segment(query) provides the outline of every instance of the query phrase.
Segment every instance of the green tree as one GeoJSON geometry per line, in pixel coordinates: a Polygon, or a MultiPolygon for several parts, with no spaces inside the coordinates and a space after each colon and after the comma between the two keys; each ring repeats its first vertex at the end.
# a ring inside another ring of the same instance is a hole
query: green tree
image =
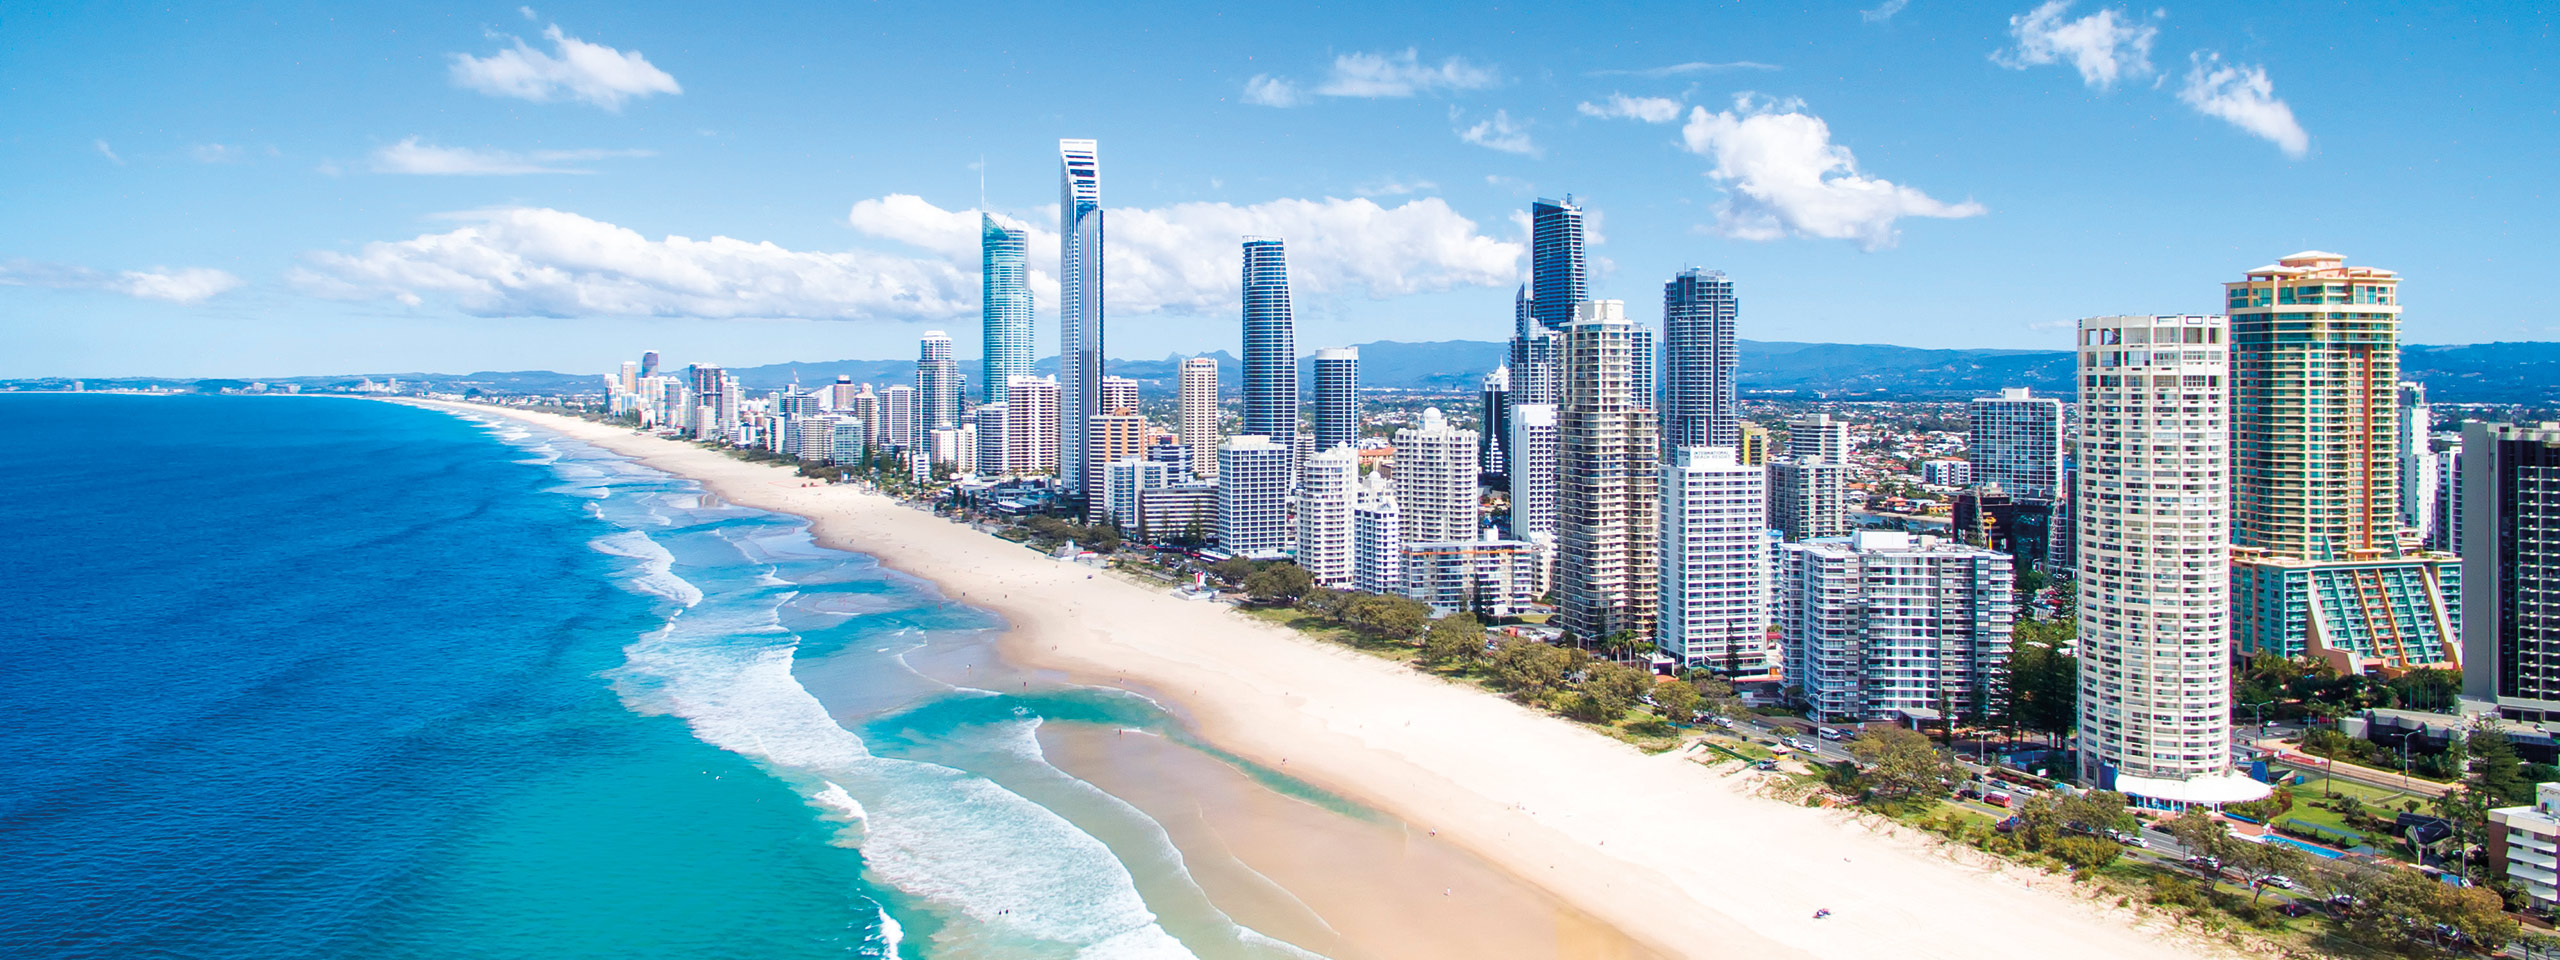
{"type": "Polygon", "coordinates": [[[2467,787],[2481,793],[2494,806],[2513,806],[2531,803],[2534,798],[2534,784],[2526,778],[2521,760],[2505,735],[2495,730],[2481,729],[2470,732],[2466,743],[2470,757],[2467,787]]]}
{"type": "Polygon", "coordinates": [[[1229,584],[1240,584],[1256,570],[1256,563],[1243,557],[1231,557],[1208,566],[1208,570],[1211,575],[1229,584]]]}
{"type": "Polygon", "coordinates": [[[1260,602],[1295,601],[1314,585],[1312,575],[1294,563],[1274,563],[1255,571],[1245,579],[1243,586],[1249,597],[1260,602]]]}
{"type": "Polygon", "coordinates": [[[1519,638],[1510,638],[1499,643],[1492,653],[1490,667],[1495,685],[1524,699],[1533,700],[1562,686],[1574,663],[1568,652],[1552,645],[1519,638]]]}
{"type": "Polygon", "coordinates": [[[1674,679],[1664,678],[1654,684],[1651,691],[1656,705],[1664,717],[1679,723],[1691,723],[1705,699],[1696,686],[1688,682],[1674,679]]]}
{"type": "MultiPolygon", "coordinates": [[[[2163,828],[2194,856],[2210,857],[2218,861],[2227,860],[2233,845],[2238,842],[2231,837],[2226,822],[2209,811],[2199,807],[2191,807],[2163,824],[2163,828]]],[[[2210,893],[2214,878],[2208,874],[2203,881],[2205,890],[2210,893]]]]}
{"type": "Polygon", "coordinates": [[[2111,839],[2095,836],[2075,835],[2056,839],[2045,848],[2047,852],[2075,868],[2083,871],[2099,869],[2113,863],[2122,853],[2122,846],[2111,839]]]}
{"type": "Polygon", "coordinates": [[[1429,606],[1409,598],[1359,593],[1347,604],[1344,613],[1344,621],[1390,639],[1404,640],[1419,636],[1429,625],[1429,606]]]}
{"type": "Polygon", "coordinates": [[[1937,747],[1926,735],[1899,726],[1866,731],[1845,743],[1845,748],[1865,769],[1865,778],[1874,797],[1887,802],[1930,800],[1946,796],[1958,771],[1951,756],[1937,747]]]}
{"type": "Polygon", "coordinates": [[[1596,723],[1611,723],[1623,717],[1652,684],[1651,675],[1645,671],[1616,662],[1600,662],[1592,664],[1579,684],[1571,711],[1575,718],[1596,723]]]}
{"type": "Polygon", "coordinates": [[[2439,929],[2454,931],[2473,943],[2501,947],[2513,941],[2521,930],[2517,922],[2507,915],[2497,894],[2483,887],[2459,887],[2439,882],[2425,872],[2400,869],[2356,870],[2343,880],[2349,894],[2356,898],[2356,906],[2346,914],[2344,928],[2349,937],[2370,947],[2420,955],[2453,955],[2460,952],[2439,929]]]}
{"type": "Polygon", "coordinates": [[[2016,726],[2046,735],[2048,743],[2072,731],[2077,715],[2078,678],[2076,658],[2061,651],[2072,641],[2076,626],[2069,621],[2020,621],[2009,661],[2008,701],[2004,711],[2016,726]]]}
{"type": "Polygon", "coordinates": [[[2267,879],[2276,876],[2292,876],[2302,873],[2308,856],[2291,845],[2269,840],[2257,843],[2239,842],[2230,844],[2227,864],[2241,875],[2253,889],[2252,904],[2259,902],[2264,895],[2267,879]]]}
{"type": "Polygon", "coordinates": [[[1354,595],[1346,592],[1318,586],[1309,589],[1299,601],[1298,606],[1310,612],[1316,613],[1336,622],[1340,622],[1343,610],[1354,595]]]}
{"type": "Polygon", "coordinates": [[[1434,664],[1471,663],[1485,656],[1484,627],[1472,614],[1453,613],[1432,624],[1424,634],[1423,657],[1434,664]]]}

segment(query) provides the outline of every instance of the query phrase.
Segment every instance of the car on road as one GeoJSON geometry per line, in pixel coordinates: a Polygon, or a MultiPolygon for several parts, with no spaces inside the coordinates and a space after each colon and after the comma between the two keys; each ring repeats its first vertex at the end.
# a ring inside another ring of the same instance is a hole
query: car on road
{"type": "Polygon", "coordinates": [[[2148,848],[2147,840],[2137,831],[2130,831],[2110,828],[2103,832],[2107,838],[2124,846],[2138,848],[2148,848]]]}
{"type": "Polygon", "coordinates": [[[1987,791],[1982,796],[1983,802],[1997,807],[2007,808],[2013,806],[2013,796],[2006,791],[1987,791]]]}
{"type": "Polygon", "coordinates": [[[2295,889],[2297,885],[2292,879],[2280,874],[2272,874],[2262,878],[2259,882],[2263,885],[2288,890],[2295,889]]]}

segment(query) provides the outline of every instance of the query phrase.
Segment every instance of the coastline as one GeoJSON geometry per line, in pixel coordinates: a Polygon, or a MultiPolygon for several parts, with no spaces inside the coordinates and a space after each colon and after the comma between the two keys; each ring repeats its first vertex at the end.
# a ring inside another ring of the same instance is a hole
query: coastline
{"type": "MultiPolygon", "coordinates": [[[[1795,807],[1751,795],[1751,778],[1668,754],[1654,755],[1490,695],[1237,615],[1222,605],[1189,601],[1038,554],[877,495],[839,486],[812,486],[771,466],[618,427],[524,410],[426,402],[420,407],[522,419],[694,480],[729,502],[807,518],[819,543],[872,555],[891,568],[938,583],[954,600],[996,611],[1013,627],[998,648],[1007,661],[1087,684],[1128,689],[1165,703],[1210,743],[1422,827],[1632,941],[1671,956],[1826,957],[1974,957],[1995,943],[2002,951],[2138,958],[2194,957],[2215,947],[2072,896],[2068,880],[2010,867],[1842,812],[1795,807]]],[[[1575,951],[1559,935],[1558,956],[1624,956],[1624,943],[1575,951]]]]}

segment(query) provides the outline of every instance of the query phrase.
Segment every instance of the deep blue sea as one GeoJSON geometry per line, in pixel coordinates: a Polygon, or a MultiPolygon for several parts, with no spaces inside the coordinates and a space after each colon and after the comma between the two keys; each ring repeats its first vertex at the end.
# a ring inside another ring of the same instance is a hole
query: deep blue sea
{"type": "Polygon", "coordinates": [[[383,403],[340,399],[0,395],[0,421],[16,424],[0,485],[0,956],[46,958],[1305,957],[1233,923],[1198,894],[1153,823],[1041,762],[1034,733],[1043,721],[1163,727],[1165,717],[1135,697],[988,677],[1001,693],[933,679],[918,659],[976,657],[1000,622],[861,556],[815,547],[800,520],[706,501],[697,487],[588,446],[516,426],[383,403]]]}

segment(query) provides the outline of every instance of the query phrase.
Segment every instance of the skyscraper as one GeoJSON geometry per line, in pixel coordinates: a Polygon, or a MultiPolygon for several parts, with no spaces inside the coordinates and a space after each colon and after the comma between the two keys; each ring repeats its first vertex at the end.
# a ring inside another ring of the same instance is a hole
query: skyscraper
{"type": "Polygon", "coordinates": [[[1763,606],[1766,594],[1765,470],[1741,464],[1730,446],[1686,446],[1674,450],[1671,460],[1661,466],[1659,610],[1656,650],[1681,664],[1735,674],[1765,668],[1765,635],[1770,616],[1763,606]]]}
{"type": "Polygon", "coordinates": [[[1052,377],[1016,376],[1008,386],[1007,417],[1005,424],[1005,471],[1014,477],[1057,473],[1059,466],[1060,447],[1057,410],[1061,388],[1052,377]]]}
{"type": "Polygon", "coordinates": [[[1405,544],[1474,540],[1479,536],[1480,518],[1478,488],[1477,433],[1450,426],[1437,407],[1425,409],[1418,426],[1399,429],[1393,437],[1395,451],[1392,474],[1395,498],[1401,514],[1400,537],[1405,544]]]}
{"type": "Polygon", "coordinates": [[[1220,420],[1218,397],[1219,378],[1216,361],[1209,357],[1193,357],[1183,361],[1179,369],[1178,397],[1179,427],[1182,440],[1191,449],[1195,475],[1206,478],[1215,478],[1220,420]]]}
{"type": "Polygon", "coordinates": [[[1350,588],[1355,577],[1354,503],[1359,480],[1357,451],[1347,446],[1333,446],[1310,457],[1302,469],[1296,506],[1296,562],[1311,575],[1316,585],[1334,589],[1350,588]]]}
{"type": "Polygon", "coordinates": [[[1973,484],[1996,483],[2011,497],[2051,501],[2061,492],[2063,419],[2062,405],[2059,399],[2032,397],[2028,388],[2004,388],[2000,396],[1974,399],[1969,406],[1968,458],[1973,484]]]}
{"type": "Polygon", "coordinates": [[[2231,758],[2229,620],[2229,437],[2225,318],[2218,316],[2115,316],[2079,320],[2078,375],[2083,418],[2072,501],[2078,508],[2079,729],[2081,780],[2141,797],[2182,802],[2238,801],[2266,796],[2267,786],[2233,772],[2231,758]],[[2164,343],[2180,344],[2178,351],[2154,349],[2164,343]]]}
{"type": "Polygon", "coordinates": [[[1939,711],[1978,719],[2002,703],[2014,616],[2012,559],[1994,551],[1898,532],[1861,532],[1848,537],[1784,545],[1779,570],[1780,621],[1789,682],[1798,687],[1813,719],[1824,722],[1894,720],[1914,710],[1939,711]]]}
{"type": "Polygon", "coordinates": [[[1242,293],[1243,357],[1243,413],[1240,434],[1266,436],[1286,446],[1297,433],[1299,401],[1294,334],[1284,250],[1279,239],[1249,238],[1243,242],[1242,293]]]}
{"type": "Polygon", "coordinates": [[[1527,540],[1556,533],[1559,441],[1557,407],[1554,403],[1513,404],[1510,420],[1510,433],[1506,446],[1511,509],[1509,533],[1515,538],[1527,540]]]}
{"type": "Polygon", "coordinates": [[[1839,463],[1819,456],[1785,458],[1768,466],[1770,515],[1768,521],[1772,528],[1780,530],[1788,541],[1844,536],[1851,532],[1845,502],[1845,470],[1839,463]]]}
{"type": "Polygon", "coordinates": [[[1367,593],[1390,594],[1402,591],[1402,550],[1400,510],[1382,478],[1374,475],[1362,481],[1355,495],[1352,513],[1354,582],[1353,588],[1367,593]]]}
{"type": "MultiPolygon", "coordinates": [[[[1559,412],[1557,592],[1561,599],[1561,622],[1568,637],[1594,647],[1623,634],[1649,649],[1654,631],[1658,585],[1656,561],[1656,485],[1658,473],[1654,416],[1649,397],[1637,396],[1637,337],[1620,301],[1584,302],[1563,332],[1564,374],[1559,412]]],[[[1640,647],[1628,646],[1611,652],[1629,656],[1640,647]]]]}
{"type": "Polygon", "coordinates": [[[1721,272],[1689,268],[1665,284],[1662,338],[1662,372],[1660,416],[1663,442],[1667,451],[1689,446],[1739,447],[1740,421],[1735,375],[1737,364],[1736,326],[1738,307],[1730,280],[1721,272]]]}
{"type": "Polygon", "coordinates": [[[2460,479],[2464,534],[2463,647],[2465,696],[2495,702],[2506,719],[2535,723],[2560,720],[2560,424],[2523,425],[2472,421],[2463,424],[2460,479]]]}
{"type": "MultiPolygon", "coordinates": [[[[2403,552],[2401,529],[2398,350],[2398,276],[2389,270],[2346,266],[2337,254],[2309,250],[2248,271],[2244,280],[2224,284],[2230,315],[2234,635],[2241,652],[2318,657],[2342,672],[2459,664],[2459,562],[2453,556],[2403,552]]],[[[2153,352],[2197,349],[2187,343],[2153,343],[2153,352]]]]}
{"type": "Polygon", "coordinates": [[[639,366],[638,375],[642,377],[656,376],[661,362],[659,353],[655,350],[642,352],[639,366]]]}
{"type": "Polygon", "coordinates": [[[2431,445],[2433,426],[2431,405],[2427,402],[2424,384],[2404,381],[2399,385],[2397,421],[2399,436],[2397,451],[2399,462],[2399,522],[2404,529],[2415,533],[2422,542],[2432,541],[2437,523],[2436,507],[2440,484],[2450,481],[2441,475],[2431,445]]]}
{"type": "Polygon", "coordinates": [[[883,434],[887,445],[903,450],[914,450],[920,438],[921,406],[917,389],[904,384],[893,384],[881,391],[879,395],[883,434]]]}
{"type": "Polygon", "coordinates": [[[1009,402],[1002,400],[979,404],[971,412],[970,416],[975,428],[976,449],[974,458],[978,472],[991,476],[1007,476],[1012,474],[1013,463],[1008,453],[1008,443],[1011,420],[1009,402]]]}
{"type": "Polygon", "coordinates": [[[1314,397],[1313,429],[1317,450],[1322,451],[1340,445],[1357,447],[1360,428],[1357,382],[1358,351],[1355,347],[1317,349],[1313,359],[1314,397]]]}
{"type": "Polygon", "coordinates": [[[1577,305],[1590,297],[1583,211],[1568,195],[1563,201],[1540,198],[1532,204],[1532,277],[1531,306],[1538,323],[1546,329],[1559,329],[1575,319],[1577,305]]]}
{"type": "Polygon", "coordinates": [[[920,406],[920,430],[928,433],[936,429],[956,428],[960,421],[962,387],[952,339],[943,331],[930,331],[921,336],[915,386],[920,406]]]}
{"type": "Polygon", "coordinates": [[[1002,401],[1013,376],[1031,374],[1034,361],[1034,312],[1028,272],[1027,230],[1001,225],[991,215],[982,214],[982,401],[1002,401]]]}
{"type": "Polygon", "coordinates": [[[1088,503],[1094,494],[1086,437],[1092,415],[1100,413],[1104,350],[1104,214],[1100,203],[1096,141],[1063,138],[1059,143],[1061,166],[1060,288],[1061,354],[1058,401],[1058,465],[1066,493],[1088,503]]]}
{"type": "Polygon", "coordinates": [[[1483,381],[1481,407],[1482,440],[1478,459],[1486,475],[1498,477],[1507,477],[1507,458],[1504,445],[1509,434],[1510,409],[1509,396],[1509,368],[1504,365],[1487,374],[1483,381]]]}
{"type": "Polygon", "coordinates": [[[1293,464],[1290,446],[1260,435],[1240,435],[1226,438],[1219,447],[1218,517],[1217,528],[1220,548],[1231,555],[1258,558],[1285,557],[1291,536],[1287,500],[1292,483],[1293,464]]]}
{"type": "Polygon", "coordinates": [[[1559,374],[1558,333],[1540,324],[1528,287],[1522,286],[1516,294],[1514,308],[1514,335],[1511,339],[1507,366],[1509,370],[1509,401],[1514,404],[1555,402],[1559,374]]]}
{"type": "Polygon", "coordinates": [[[1847,422],[1832,417],[1826,413],[1813,413],[1801,419],[1790,421],[1787,454],[1792,457],[1801,458],[1818,456],[1837,464],[1847,464],[1850,445],[1847,422]]]}

